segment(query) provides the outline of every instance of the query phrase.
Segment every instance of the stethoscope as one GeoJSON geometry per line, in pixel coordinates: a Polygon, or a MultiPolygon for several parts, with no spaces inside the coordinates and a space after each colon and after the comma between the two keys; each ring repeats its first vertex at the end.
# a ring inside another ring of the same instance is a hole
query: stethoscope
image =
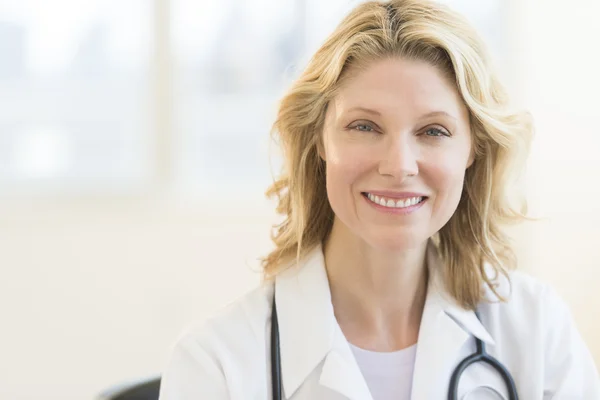
{"type": "MultiPolygon", "coordinates": [[[[457,400],[459,383],[462,374],[469,366],[478,362],[485,362],[495,369],[501,377],[508,390],[509,396],[509,400],[518,400],[518,395],[514,381],[508,370],[497,360],[486,352],[485,344],[479,338],[475,337],[476,345],[476,352],[463,359],[453,372],[450,381],[448,392],[448,400],[457,400]]],[[[275,295],[273,295],[272,309],[271,344],[271,367],[272,389],[272,396],[273,400],[282,400],[282,387],[280,355],[279,330],[275,295]]],[[[499,395],[497,391],[488,387],[492,391],[499,395]]]]}

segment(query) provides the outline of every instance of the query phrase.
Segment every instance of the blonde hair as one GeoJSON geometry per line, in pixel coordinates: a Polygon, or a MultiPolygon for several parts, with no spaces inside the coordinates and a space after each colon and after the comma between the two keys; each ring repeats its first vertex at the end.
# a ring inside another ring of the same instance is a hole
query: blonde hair
{"type": "Polygon", "coordinates": [[[375,60],[390,57],[398,57],[430,63],[452,79],[469,111],[474,152],[474,163],[466,170],[463,194],[455,212],[448,222],[434,237],[446,269],[444,273],[446,289],[461,306],[471,310],[482,300],[484,283],[500,298],[486,264],[497,274],[508,276],[507,272],[516,266],[516,258],[508,237],[501,229],[506,223],[524,220],[525,202],[521,199],[521,208],[515,207],[510,192],[513,173],[523,167],[532,134],[529,114],[512,110],[503,88],[493,73],[486,51],[477,34],[464,18],[442,5],[425,0],[393,0],[386,2],[371,1],[359,5],[348,14],[312,58],[307,67],[282,99],[272,131],[282,148],[285,162],[283,175],[267,190],[267,197],[278,197],[277,212],[285,217],[282,223],[276,226],[271,236],[276,248],[262,260],[265,279],[270,279],[287,266],[297,261],[325,240],[331,229],[334,215],[326,193],[324,162],[318,153],[327,105],[339,88],[346,71],[351,67],[364,66],[375,60]]]}

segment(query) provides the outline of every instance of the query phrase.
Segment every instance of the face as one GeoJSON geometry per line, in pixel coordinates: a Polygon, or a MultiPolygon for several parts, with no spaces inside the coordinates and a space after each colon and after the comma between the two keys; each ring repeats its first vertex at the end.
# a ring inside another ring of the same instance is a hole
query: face
{"type": "Polygon", "coordinates": [[[335,224],[357,238],[373,247],[393,251],[407,250],[422,245],[446,224],[457,208],[462,191],[465,172],[472,162],[470,129],[468,112],[452,83],[438,69],[424,62],[395,59],[380,60],[360,70],[351,71],[338,94],[329,102],[323,133],[323,148],[319,151],[326,164],[326,181],[328,198],[335,215],[335,224]]]}

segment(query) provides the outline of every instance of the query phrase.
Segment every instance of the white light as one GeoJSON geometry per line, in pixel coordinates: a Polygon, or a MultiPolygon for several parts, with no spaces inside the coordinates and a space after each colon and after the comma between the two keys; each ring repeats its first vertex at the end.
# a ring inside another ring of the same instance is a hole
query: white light
{"type": "Polygon", "coordinates": [[[17,137],[14,149],[14,163],[13,167],[17,176],[27,179],[36,178],[52,178],[64,175],[69,168],[70,151],[68,139],[64,130],[52,127],[44,126],[38,126],[22,131],[17,137]]]}

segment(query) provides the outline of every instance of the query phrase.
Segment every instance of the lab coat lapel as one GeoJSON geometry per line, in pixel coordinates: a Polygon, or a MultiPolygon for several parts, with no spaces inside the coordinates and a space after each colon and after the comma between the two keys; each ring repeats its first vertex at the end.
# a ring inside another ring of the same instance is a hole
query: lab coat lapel
{"type": "Polygon", "coordinates": [[[427,254],[427,261],[429,272],[429,279],[428,290],[419,333],[413,380],[412,399],[440,399],[446,397],[451,374],[458,361],[462,348],[472,336],[477,336],[485,342],[493,345],[494,341],[480,322],[472,310],[466,310],[457,305],[445,290],[444,281],[442,276],[444,269],[434,244],[430,242],[427,254]]]}
{"type": "Polygon", "coordinates": [[[285,397],[290,399],[315,370],[323,363],[318,376],[319,384],[352,400],[372,400],[368,387],[356,362],[353,353],[335,318],[331,301],[331,295],[321,246],[317,246],[298,266],[294,265],[277,276],[275,292],[279,321],[282,380],[285,397]]]}
{"type": "Polygon", "coordinates": [[[276,277],[275,296],[277,304],[279,327],[282,381],[285,398],[291,398],[315,368],[321,363],[332,346],[334,330],[334,315],[321,246],[317,246],[299,265],[293,264],[276,277]]]}
{"type": "Polygon", "coordinates": [[[349,399],[354,400],[372,400],[372,396],[348,343],[338,325],[336,324],[334,345],[332,349],[325,360],[320,378],[319,383],[324,386],[343,395],[349,399]]]}
{"type": "Polygon", "coordinates": [[[423,314],[418,341],[413,378],[412,399],[441,399],[446,392],[449,379],[448,371],[450,371],[462,347],[469,338],[469,334],[458,325],[443,309],[433,296],[429,296],[423,314]]]}

